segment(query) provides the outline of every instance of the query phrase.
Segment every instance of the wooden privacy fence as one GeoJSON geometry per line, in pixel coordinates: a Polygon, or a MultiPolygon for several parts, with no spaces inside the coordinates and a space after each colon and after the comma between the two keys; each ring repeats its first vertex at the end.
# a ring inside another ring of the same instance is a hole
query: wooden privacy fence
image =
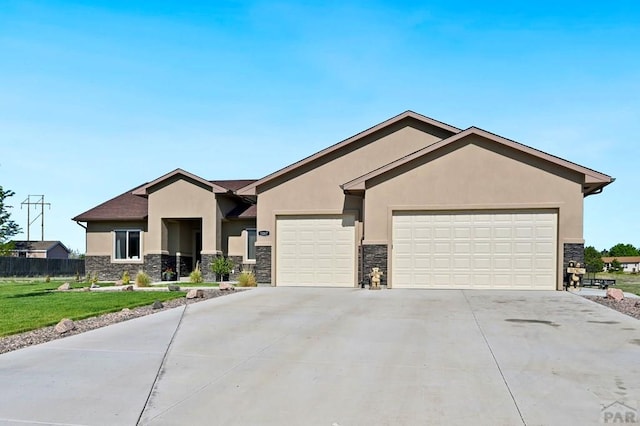
{"type": "Polygon", "coordinates": [[[59,276],[75,276],[77,273],[84,277],[85,271],[85,263],[84,259],[56,259],[34,258],[6,257],[0,257],[0,277],[23,277],[44,276],[48,275],[52,277],[59,276]]]}

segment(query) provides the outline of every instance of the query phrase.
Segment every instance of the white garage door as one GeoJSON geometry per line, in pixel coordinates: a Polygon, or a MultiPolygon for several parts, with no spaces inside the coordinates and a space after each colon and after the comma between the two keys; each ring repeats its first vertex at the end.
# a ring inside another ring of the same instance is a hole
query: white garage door
{"type": "Polygon", "coordinates": [[[552,290],[556,288],[556,242],[557,216],[556,212],[531,211],[516,212],[458,213],[394,213],[393,221],[392,287],[397,288],[456,288],[537,289],[552,290]]]}
{"type": "Polygon", "coordinates": [[[355,280],[355,221],[353,216],[282,216],[277,218],[276,277],[276,285],[293,286],[316,286],[353,287],[355,280]]]}

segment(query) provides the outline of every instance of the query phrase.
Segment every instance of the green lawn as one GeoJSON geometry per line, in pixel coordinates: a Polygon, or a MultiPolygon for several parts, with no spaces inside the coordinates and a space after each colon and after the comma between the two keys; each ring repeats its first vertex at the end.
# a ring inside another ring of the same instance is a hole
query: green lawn
{"type": "MultiPolygon", "coordinates": [[[[8,281],[2,280],[0,284],[0,337],[31,330],[55,324],[63,318],[69,318],[77,320],[129,308],[151,304],[156,300],[164,301],[185,296],[185,292],[145,292],[141,291],[127,292],[89,292],[77,291],[59,292],[55,290],[64,282],[54,281],[47,283],[43,280],[23,281],[8,281]]],[[[72,284],[72,288],[81,288],[88,284],[72,284]]]]}
{"type": "MultiPolygon", "coordinates": [[[[640,295],[640,274],[620,273],[597,273],[595,278],[611,279],[615,279],[616,283],[615,288],[619,288],[625,292],[633,293],[639,295],[640,295]]],[[[591,276],[591,274],[587,274],[587,276],[591,276]]]]}

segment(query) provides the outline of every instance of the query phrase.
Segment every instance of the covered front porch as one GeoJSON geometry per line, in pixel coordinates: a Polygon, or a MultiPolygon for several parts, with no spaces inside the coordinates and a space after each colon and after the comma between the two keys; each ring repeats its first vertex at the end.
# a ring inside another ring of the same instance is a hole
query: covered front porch
{"type": "MultiPolygon", "coordinates": [[[[194,218],[172,219],[164,218],[162,221],[162,235],[161,278],[164,281],[176,281],[188,276],[195,268],[197,263],[202,263],[202,243],[203,239],[202,222],[202,218],[194,218]]],[[[207,265],[202,265],[201,268],[203,272],[207,265]]]]}

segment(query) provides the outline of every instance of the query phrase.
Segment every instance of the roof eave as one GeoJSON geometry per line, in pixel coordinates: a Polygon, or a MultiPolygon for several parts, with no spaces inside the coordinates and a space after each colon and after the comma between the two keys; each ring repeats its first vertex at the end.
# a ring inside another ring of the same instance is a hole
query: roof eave
{"type": "Polygon", "coordinates": [[[191,173],[179,168],[178,168],[132,191],[133,195],[145,196],[148,195],[151,188],[164,181],[175,176],[181,175],[193,180],[212,190],[212,192],[219,193],[227,193],[229,190],[191,173]]]}
{"type": "Polygon", "coordinates": [[[402,113],[346,139],[288,166],[277,171],[251,184],[239,189],[236,193],[239,195],[256,195],[257,187],[263,184],[279,177],[306,164],[325,156],[354,142],[370,135],[398,122],[407,118],[411,118],[450,132],[454,134],[459,133],[461,129],[425,116],[409,110],[402,113]]]}

